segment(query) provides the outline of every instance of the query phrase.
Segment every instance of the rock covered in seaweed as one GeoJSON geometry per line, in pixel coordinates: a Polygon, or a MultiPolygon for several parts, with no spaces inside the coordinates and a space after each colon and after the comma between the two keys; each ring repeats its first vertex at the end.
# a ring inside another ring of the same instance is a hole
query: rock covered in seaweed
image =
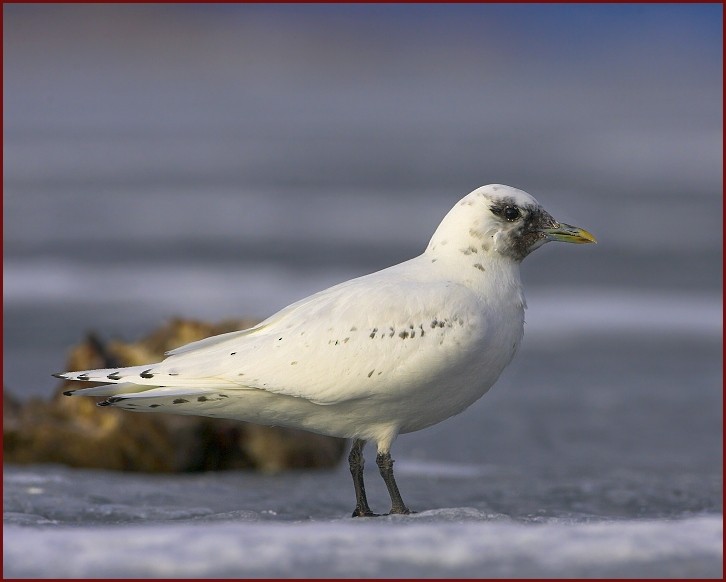
{"type": "MultiPolygon", "coordinates": [[[[281,427],[266,427],[237,421],[168,414],[137,414],[115,409],[99,409],[94,398],[69,398],[62,396],[62,391],[80,387],[81,383],[65,381],[59,387],[51,400],[32,399],[23,403],[4,393],[3,453],[5,462],[22,464],[37,463],[58,463],[76,467],[149,472],[171,472],[237,469],[253,469],[270,472],[288,469],[329,468],[339,463],[345,448],[345,440],[281,427]]],[[[254,325],[254,321],[233,320],[212,324],[190,320],[174,319],[138,342],[130,343],[115,340],[105,343],[92,333],[69,353],[68,370],[131,366],[161,360],[164,352],[189,342],[254,325]]]]}

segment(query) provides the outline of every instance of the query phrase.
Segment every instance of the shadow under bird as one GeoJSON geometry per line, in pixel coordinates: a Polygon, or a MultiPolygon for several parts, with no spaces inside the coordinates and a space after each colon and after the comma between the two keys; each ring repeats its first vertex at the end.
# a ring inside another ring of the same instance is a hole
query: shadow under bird
{"type": "Polygon", "coordinates": [[[369,440],[377,446],[376,461],[391,498],[391,514],[410,514],[394,479],[391,445],[399,434],[420,430],[460,413],[486,393],[512,359],[523,337],[525,301],[520,277],[519,264],[530,253],[548,241],[595,243],[595,238],[585,230],[555,221],[528,193],[505,185],[492,184],[478,188],[463,198],[448,212],[421,255],[383,270],[338,284],[292,304],[251,328],[211,337],[171,350],[163,361],[142,366],[69,372],[54,375],[63,379],[107,383],[101,386],[69,391],[65,395],[108,397],[98,404],[140,412],[164,412],[234,419],[267,425],[281,425],[354,440],[349,459],[356,497],[354,516],[373,516],[366,497],[363,478],[363,448],[369,440]]]}

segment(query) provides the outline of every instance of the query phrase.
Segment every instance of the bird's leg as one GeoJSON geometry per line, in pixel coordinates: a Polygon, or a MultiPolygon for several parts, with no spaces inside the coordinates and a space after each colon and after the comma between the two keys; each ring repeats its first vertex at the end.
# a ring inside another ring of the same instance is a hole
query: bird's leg
{"type": "Polygon", "coordinates": [[[348,460],[355,490],[356,498],[356,506],[352,515],[353,517],[370,516],[377,516],[369,508],[366,496],[363,477],[364,461],[362,452],[366,441],[360,439],[356,439],[353,444],[348,460]]]}
{"type": "Polygon", "coordinates": [[[408,514],[413,513],[407,507],[403,501],[394,478],[393,469],[393,465],[394,461],[391,457],[390,452],[381,453],[379,452],[376,458],[376,462],[379,468],[382,477],[387,487],[392,503],[390,514],[408,514]]]}

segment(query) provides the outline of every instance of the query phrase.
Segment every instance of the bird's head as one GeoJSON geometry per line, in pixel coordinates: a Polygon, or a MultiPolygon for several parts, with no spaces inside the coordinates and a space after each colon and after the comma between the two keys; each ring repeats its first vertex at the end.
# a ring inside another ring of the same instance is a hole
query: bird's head
{"type": "Polygon", "coordinates": [[[559,222],[546,212],[532,196],[522,190],[499,184],[491,184],[476,189],[465,197],[447,214],[429,243],[428,252],[440,252],[459,251],[465,254],[472,253],[496,254],[520,262],[530,253],[549,241],[580,243],[596,243],[595,238],[586,230],[559,222]]]}

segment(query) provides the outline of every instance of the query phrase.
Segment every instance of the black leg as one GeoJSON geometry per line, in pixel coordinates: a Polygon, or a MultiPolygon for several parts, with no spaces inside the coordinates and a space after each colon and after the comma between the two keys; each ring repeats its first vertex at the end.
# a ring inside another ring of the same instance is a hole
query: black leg
{"type": "Polygon", "coordinates": [[[353,444],[351,451],[348,458],[356,496],[356,506],[352,515],[353,517],[372,516],[377,516],[369,508],[366,496],[363,477],[364,461],[362,452],[365,445],[365,441],[360,439],[356,439],[353,444]]]}
{"type": "Polygon", "coordinates": [[[390,514],[408,514],[412,513],[406,506],[403,501],[394,478],[393,469],[393,465],[394,461],[389,452],[385,453],[379,453],[376,458],[376,462],[379,468],[382,477],[387,487],[392,503],[390,514]]]}

